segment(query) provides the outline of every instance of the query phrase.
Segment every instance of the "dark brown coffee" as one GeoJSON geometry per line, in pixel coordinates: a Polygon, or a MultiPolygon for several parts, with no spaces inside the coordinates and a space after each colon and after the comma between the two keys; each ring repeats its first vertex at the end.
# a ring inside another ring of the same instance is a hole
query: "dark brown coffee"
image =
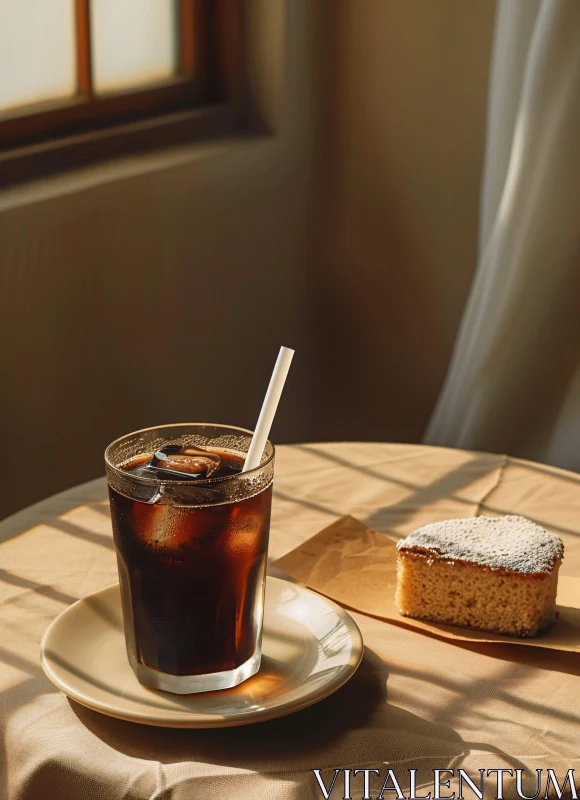
{"type": "Polygon", "coordinates": [[[145,477],[154,473],[160,479],[187,480],[188,475],[211,493],[211,505],[188,505],[165,501],[162,495],[157,501],[148,503],[132,499],[109,486],[114,536],[118,557],[126,634],[142,664],[159,671],[176,675],[198,675],[235,669],[252,657],[256,649],[261,623],[272,489],[271,484],[254,495],[234,502],[220,497],[220,479],[240,473],[244,458],[234,453],[213,449],[205,454],[198,450],[175,450],[143,455],[124,465],[122,470],[145,477]]]}

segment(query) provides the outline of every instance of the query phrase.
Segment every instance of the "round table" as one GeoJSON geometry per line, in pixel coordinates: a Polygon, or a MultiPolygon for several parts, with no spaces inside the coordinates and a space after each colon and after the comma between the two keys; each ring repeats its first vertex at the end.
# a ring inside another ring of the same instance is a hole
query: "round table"
{"type": "MultiPolygon", "coordinates": [[[[107,718],[68,700],[45,679],[39,664],[39,642],[48,624],[67,605],[117,580],[105,481],[100,479],[49,498],[0,523],[0,688],[2,695],[2,741],[0,771],[0,796],[9,800],[34,798],[68,800],[169,797],[175,800],[198,798],[322,798],[322,793],[312,769],[320,769],[327,786],[336,768],[381,770],[372,792],[376,798],[388,767],[403,781],[409,769],[417,768],[417,785],[433,782],[432,769],[463,770],[478,779],[478,769],[525,769],[528,782],[538,769],[554,769],[561,779],[571,767],[578,770],[580,655],[512,645],[452,642],[354,613],[365,640],[365,657],[355,677],[332,697],[292,716],[243,728],[203,731],[157,729],[107,718]]],[[[566,541],[562,575],[580,575],[580,476],[567,472],[502,456],[419,446],[370,443],[335,443],[286,446],[278,448],[270,552],[271,561],[292,549],[346,513],[395,538],[428,521],[487,513],[519,513],[538,521],[566,541]]],[[[363,774],[352,774],[352,798],[363,797],[363,774]]],[[[341,777],[332,796],[343,797],[341,777]]],[[[510,782],[504,796],[515,796],[510,782]]],[[[467,786],[466,797],[476,797],[467,786]]]]}

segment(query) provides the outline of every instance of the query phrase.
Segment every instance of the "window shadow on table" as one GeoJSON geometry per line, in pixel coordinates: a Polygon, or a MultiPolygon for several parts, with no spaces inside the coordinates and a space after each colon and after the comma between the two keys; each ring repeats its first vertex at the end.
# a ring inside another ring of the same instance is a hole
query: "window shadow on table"
{"type": "Polygon", "coordinates": [[[387,697],[388,670],[381,660],[372,650],[367,649],[359,670],[347,684],[330,697],[307,709],[272,721],[236,728],[201,730],[160,729],[111,719],[69,701],[72,709],[82,723],[96,736],[115,750],[127,756],[154,760],[166,765],[191,761],[278,775],[285,780],[311,781],[313,768],[332,770],[347,766],[384,768],[384,764],[405,764],[405,774],[409,762],[419,768],[419,779],[424,770],[426,781],[431,779],[431,769],[455,766],[469,753],[468,747],[457,732],[448,726],[431,722],[389,703],[387,697]]]}
{"type": "MultiPolygon", "coordinates": [[[[363,476],[390,484],[398,485],[412,492],[399,502],[377,508],[362,521],[369,526],[380,531],[387,531],[402,525],[414,510],[448,499],[466,506],[479,505],[479,513],[506,514],[506,510],[487,503],[487,495],[478,503],[461,496],[461,492],[475,479],[480,479],[499,467],[503,468],[511,464],[517,465],[518,469],[546,476],[546,480],[559,481],[575,484],[580,483],[580,478],[564,472],[554,472],[540,464],[524,461],[513,461],[505,456],[473,451],[471,459],[458,465],[426,485],[422,486],[405,480],[369,465],[354,464],[333,452],[326,450],[321,446],[295,445],[294,449],[316,457],[335,467],[342,467],[363,476]]],[[[580,536],[578,530],[536,518],[530,514],[525,514],[539,525],[547,525],[554,532],[565,535],[580,536]]],[[[278,492],[281,499],[294,502],[325,513],[336,513],[333,509],[278,492]]]]}
{"type": "Polygon", "coordinates": [[[471,459],[456,466],[439,476],[429,484],[422,485],[411,482],[372,467],[353,463],[320,447],[314,448],[302,445],[294,445],[295,449],[317,457],[335,466],[342,467],[367,477],[410,490],[412,494],[405,497],[402,502],[386,507],[388,509],[398,509],[403,517],[407,515],[409,507],[424,506],[448,497],[461,504],[474,505],[474,501],[468,499],[458,494],[474,481],[503,466],[507,457],[485,453],[473,453],[471,459]]]}
{"type": "MultiPolygon", "coordinates": [[[[19,576],[5,569],[0,568],[0,583],[4,583],[42,595],[65,605],[69,605],[78,599],[74,596],[54,588],[50,585],[19,576]]],[[[10,599],[4,601],[5,605],[9,603],[10,599]]]]}

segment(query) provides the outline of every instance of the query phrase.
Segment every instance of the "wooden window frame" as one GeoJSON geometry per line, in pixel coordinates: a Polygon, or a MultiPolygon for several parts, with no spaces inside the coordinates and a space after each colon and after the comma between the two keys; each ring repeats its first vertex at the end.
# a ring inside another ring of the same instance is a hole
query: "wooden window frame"
{"type": "Polygon", "coordinates": [[[19,107],[0,114],[0,187],[75,168],[127,154],[133,154],[229,133],[242,125],[243,45],[243,0],[179,0],[179,67],[175,78],[134,90],[95,95],[92,80],[89,0],[75,0],[77,93],[68,99],[19,107]]]}

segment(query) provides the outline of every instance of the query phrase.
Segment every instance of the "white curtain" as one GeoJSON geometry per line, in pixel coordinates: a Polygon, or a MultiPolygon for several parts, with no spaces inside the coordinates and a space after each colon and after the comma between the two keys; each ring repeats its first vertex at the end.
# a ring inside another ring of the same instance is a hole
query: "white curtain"
{"type": "Polygon", "coordinates": [[[481,199],[479,261],[446,380],[426,433],[428,443],[508,453],[580,470],[580,0],[499,0],[490,77],[487,138],[481,199]]]}

